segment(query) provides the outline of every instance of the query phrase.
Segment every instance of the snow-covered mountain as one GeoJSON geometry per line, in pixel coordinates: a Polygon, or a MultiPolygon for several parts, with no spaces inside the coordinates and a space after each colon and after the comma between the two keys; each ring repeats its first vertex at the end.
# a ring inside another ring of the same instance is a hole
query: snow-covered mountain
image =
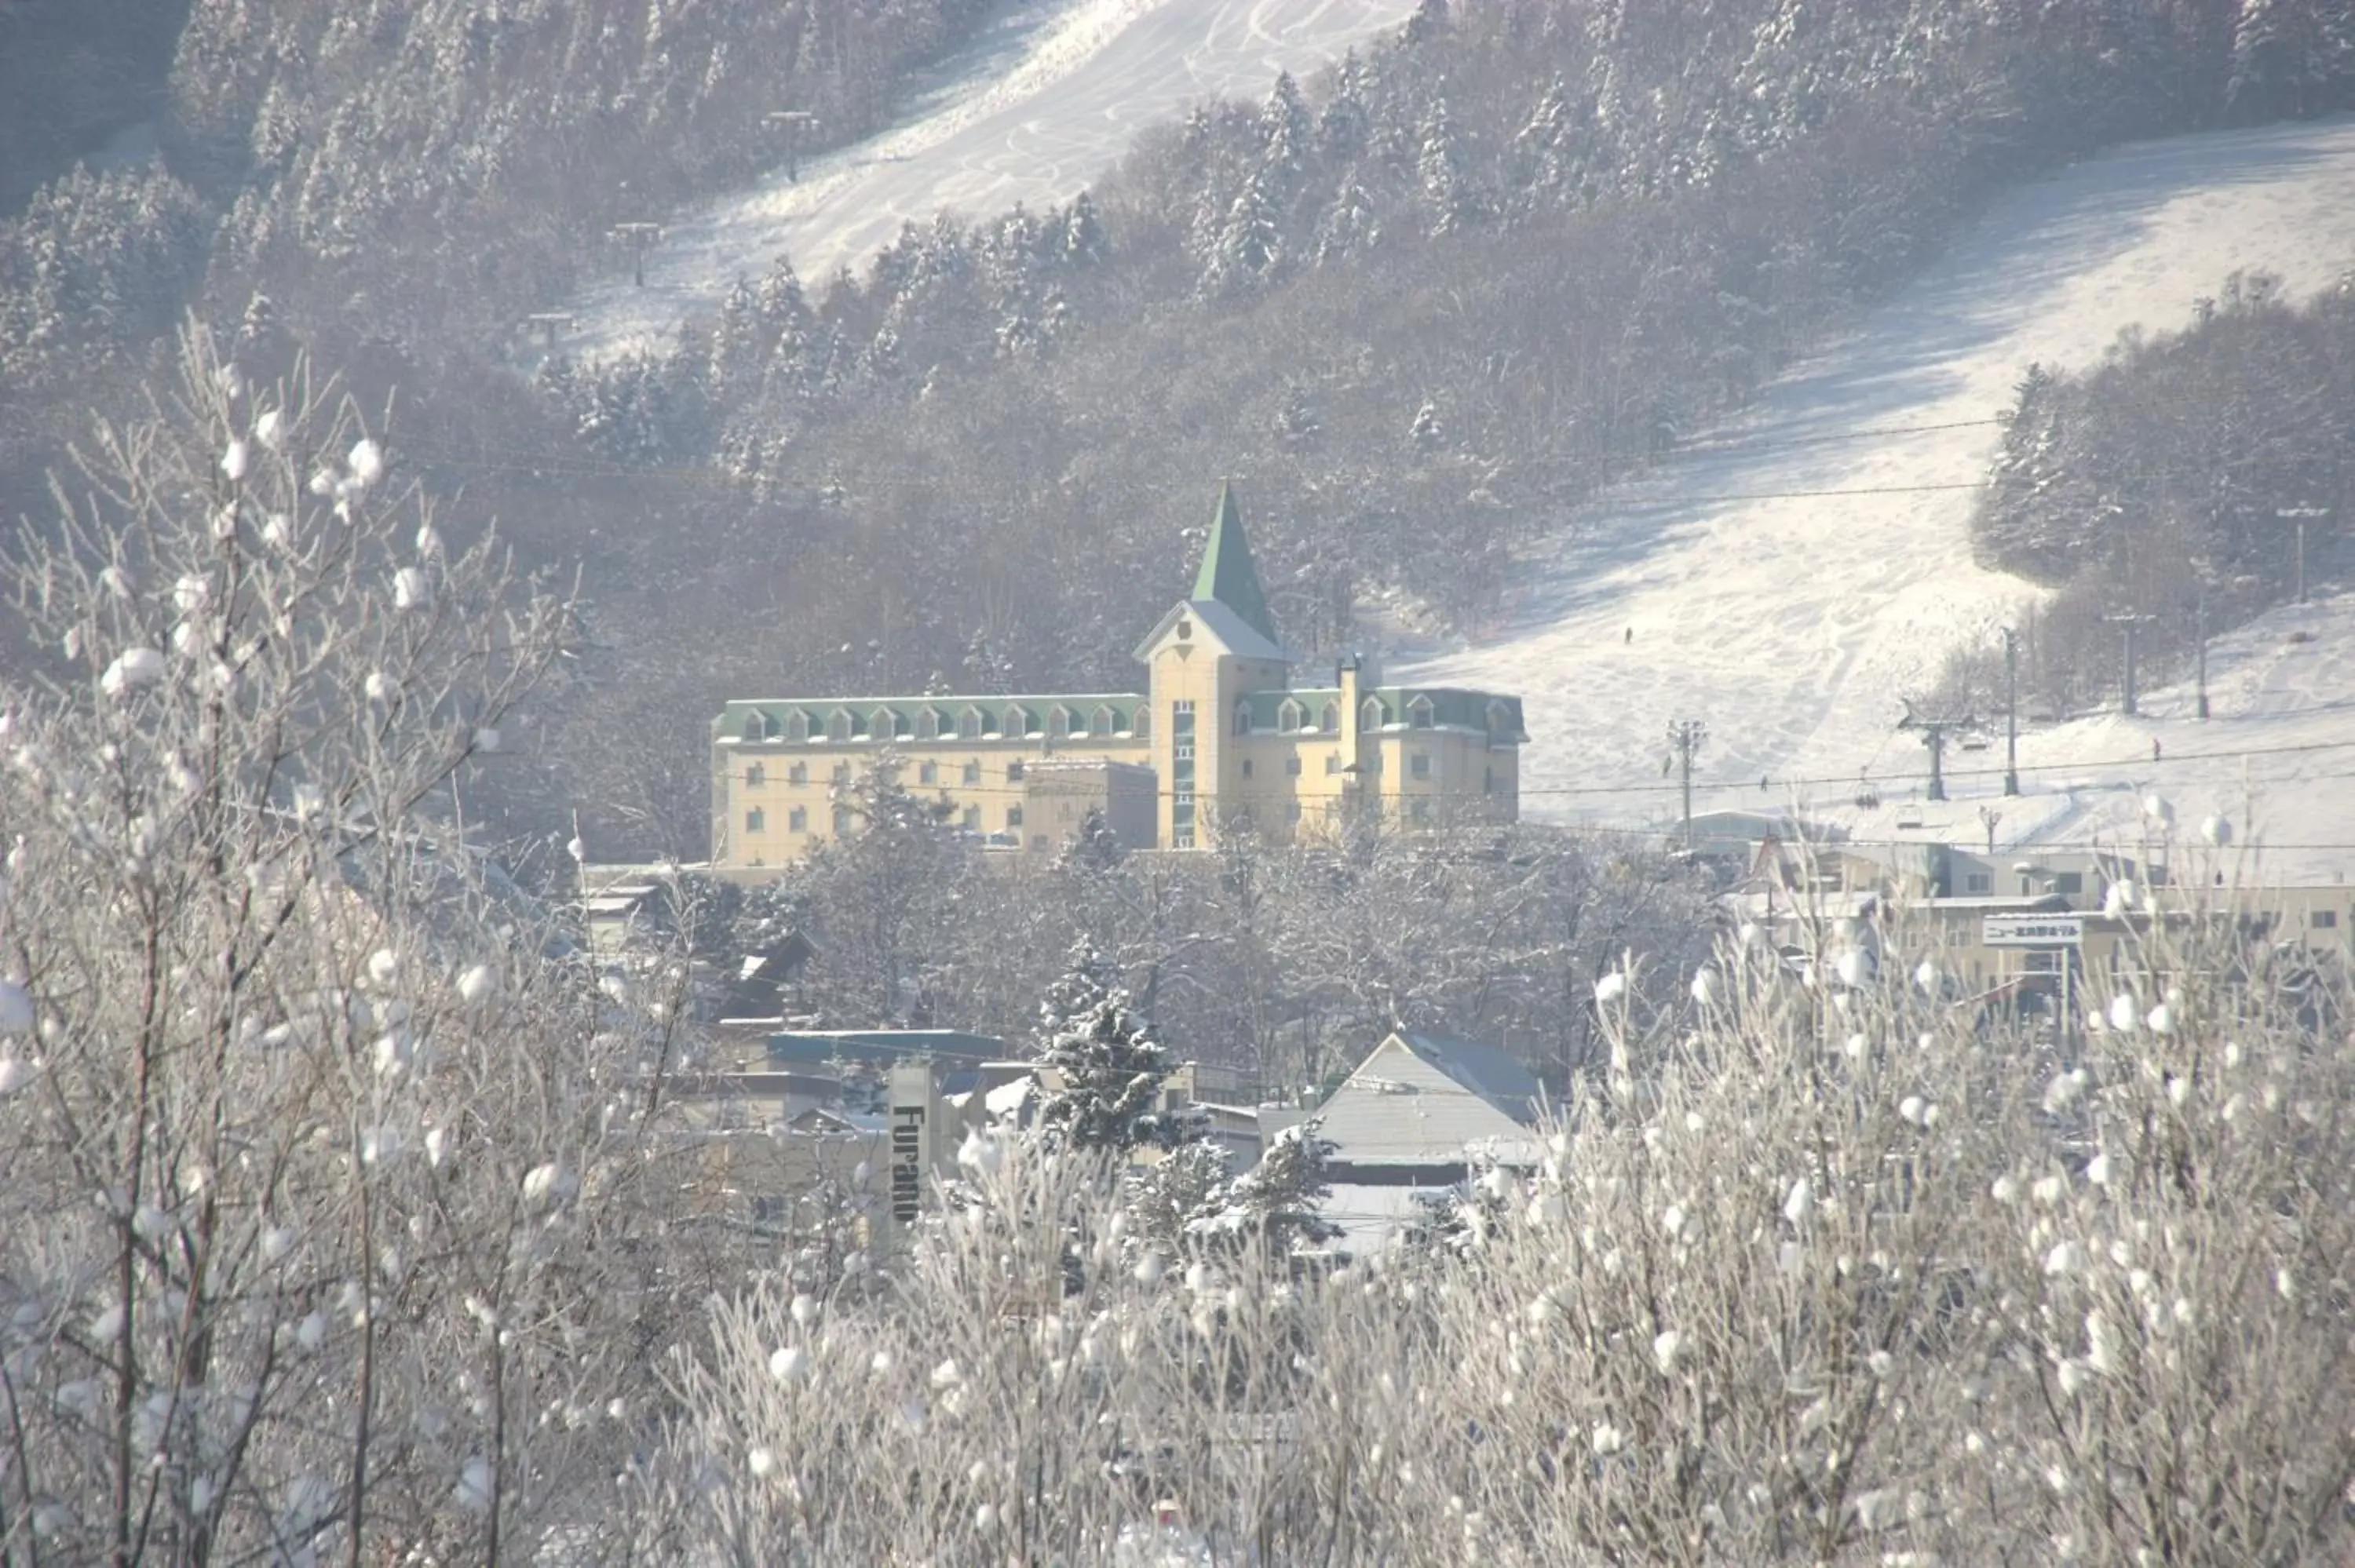
{"type": "Polygon", "coordinates": [[[782,253],[812,282],[866,260],[910,222],[927,223],[943,208],[976,219],[1024,204],[1035,208],[1069,200],[1114,162],[1138,132],[1199,101],[1224,96],[1263,97],[1279,70],[1303,76],[1412,15],[1414,0],[1023,0],[946,69],[898,130],[804,163],[797,184],[779,171],[755,190],[724,200],[671,226],[647,258],[644,289],[620,275],[591,289],[570,306],[577,323],[564,347],[590,358],[663,337],[690,311],[714,308],[737,276],[756,279],[782,253]]]}
{"type": "MultiPolygon", "coordinates": [[[[1892,806],[1918,787],[1925,760],[1915,736],[1897,731],[1898,693],[1923,687],[1954,641],[1989,637],[2036,589],[1972,564],[1967,524],[2014,385],[2029,363],[2084,366],[2126,328],[2178,329],[2233,268],[2270,269],[2303,295],[2355,269],[2355,121],[2344,118],[2131,145],[2013,191],[1992,207],[1945,259],[1845,338],[1781,377],[1750,418],[1674,458],[1654,478],[1607,494],[1529,568],[1513,611],[1493,641],[1418,661],[1401,675],[1523,693],[1532,740],[1524,754],[1522,809],[1530,817],[1635,826],[1673,815],[1678,797],[1660,774],[1671,720],[1705,721],[1695,808],[1788,805],[1796,796],[1838,820],[1868,775],[1892,806]]],[[[2143,790],[2164,790],[2192,821],[2219,807],[2240,817],[2251,794],[2275,842],[2354,845],[2355,672],[2346,662],[2355,603],[2281,611],[2219,643],[2211,661],[2214,719],[2199,725],[2184,691],[2150,693],[2144,721],[2090,718],[2028,736],[2021,754],[2034,801],[2007,802],[1998,833],[2007,842],[2079,842],[2127,831],[2143,790]]],[[[1999,788],[2000,752],[1963,753],[1956,789],[1950,839],[1979,839],[1978,805],[1999,788]]],[[[2355,864],[2355,846],[2269,855],[2268,874],[2305,875],[2355,864]]],[[[1853,822],[1860,835],[1895,831],[1893,810],[1853,822]]]]}

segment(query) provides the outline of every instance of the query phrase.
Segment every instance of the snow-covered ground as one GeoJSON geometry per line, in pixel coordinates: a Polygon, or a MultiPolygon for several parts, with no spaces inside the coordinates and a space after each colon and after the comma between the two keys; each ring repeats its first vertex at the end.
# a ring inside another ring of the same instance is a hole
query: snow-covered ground
{"type": "MultiPolygon", "coordinates": [[[[1696,809],[1847,801],[1866,771],[1894,803],[1924,766],[1916,737],[1895,731],[1899,694],[1926,686],[1949,644],[1990,636],[2034,589],[1972,565],[1967,526],[2013,386],[2029,363],[2085,366],[2125,328],[2177,329],[2232,268],[2270,268],[2302,295],[2355,268],[2355,118],[2130,145],[2018,189],[1993,206],[1944,260],[1841,342],[1779,379],[1750,417],[1646,481],[1612,493],[1529,570],[1529,583],[1494,641],[1393,668],[1400,677],[1520,692],[1527,707],[1522,807],[1533,818],[1636,826],[1672,815],[1678,797],[1660,777],[1669,721],[1699,718],[1710,730],[1696,769],[1696,809]]],[[[2355,606],[2341,602],[2278,614],[2221,643],[2211,665],[2215,719],[2083,719],[2023,740],[2029,789],[2153,779],[2193,821],[2218,804],[2242,814],[2243,765],[2275,842],[2354,844],[2355,672],[2348,663],[2355,606]],[[2282,754],[2271,748],[2342,739],[2345,748],[2282,754]],[[2169,761],[2148,763],[2154,736],[2169,761]]],[[[2087,788],[2041,802],[2006,802],[2002,840],[2080,842],[2137,797],[2087,788]]],[[[2269,874],[2301,874],[2355,865],[2353,848],[2268,856],[2269,874]]],[[[1981,839],[1976,810],[1999,782],[1991,775],[1957,780],[1959,841],[1981,839]]],[[[2188,694],[2166,691],[2145,701],[2154,715],[2190,711],[2188,694]]],[[[2001,764],[1998,750],[1953,754],[1957,768],[2001,764]]]]}
{"type": "Polygon", "coordinates": [[[666,336],[687,313],[715,307],[735,277],[758,278],[779,254],[789,255],[805,281],[819,282],[845,264],[857,268],[910,222],[926,223],[943,208],[977,219],[1025,204],[1034,208],[1068,200],[1115,162],[1139,131],[1214,96],[1264,97],[1279,69],[1303,76],[1412,15],[1415,0],[1022,0],[947,69],[897,130],[803,163],[799,183],[788,183],[781,168],[759,187],[673,223],[647,258],[645,288],[635,288],[622,268],[568,306],[577,320],[565,349],[591,358],[666,336]]]}

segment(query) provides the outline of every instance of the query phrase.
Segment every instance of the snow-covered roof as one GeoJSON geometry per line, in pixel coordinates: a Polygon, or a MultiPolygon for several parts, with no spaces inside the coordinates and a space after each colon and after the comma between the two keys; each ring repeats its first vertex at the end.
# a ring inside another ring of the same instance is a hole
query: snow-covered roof
{"type": "Polygon", "coordinates": [[[1529,1131],[1541,1106],[1542,1089],[1529,1070],[1502,1051],[1476,1043],[1419,1033],[1393,1033],[1370,1054],[1317,1111],[1321,1135],[1336,1145],[1333,1162],[1346,1166],[1446,1167],[1463,1164],[1475,1152],[1518,1164],[1537,1158],[1537,1141],[1529,1131]]]}

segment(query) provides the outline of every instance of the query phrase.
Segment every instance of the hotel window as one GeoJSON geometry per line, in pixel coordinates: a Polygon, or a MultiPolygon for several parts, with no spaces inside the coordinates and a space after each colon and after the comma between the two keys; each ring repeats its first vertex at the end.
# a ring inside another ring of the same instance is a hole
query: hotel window
{"type": "Polygon", "coordinates": [[[810,726],[807,715],[797,710],[788,715],[786,726],[787,739],[797,742],[805,742],[809,737],[810,726]]]}
{"type": "Polygon", "coordinates": [[[970,806],[964,809],[962,816],[962,826],[968,831],[977,831],[981,825],[981,809],[976,806],[970,806]]]}
{"type": "Polygon", "coordinates": [[[1300,777],[1303,770],[1302,760],[1298,755],[1293,755],[1286,759],[1286,773],[1288,777],[1300,777]]]}
{"type": "Polygon", "coordinates": [[[1025,709],[1018,706],[1007,708],[1004,717],[1004,734],[1010,736],[1028,736],[1031,731],[1031,718],[1025,709]]]}
{"type": "Polygon", "coordinates": [[[795,832],[805,832],[807,829],[807,812],[805,807],[794,807],[789,813],[789,829],[795,832]]]}
{"type": "Polygon", "coordinates": [[[2331,909],[2318,909],[2309,911],[2309,925],[2312,928],[2324,929],[2337,928],[2338,923],[2338,911],[2331,909]]]}
{"type": "Polygon", "coordinates": [[[830,741],[837,743],[847,742],[852,736],[852,722],[849,715],[838,710],[829,717],[827,724],[827,735],[830,741]]]}
{"type": "Polygon", "coordinates": [[[766,738],[767,727],[765,716],[757,711],[748,715],[745,719],[742,731],[742,738],[747,741],[760,741],[766,738]]]}
{"type": "Polygon", "coordinates": [[[1416,779],[1427,779],[1430,774],[1430,760],[1427,753],[1416,752],[1412,755],[1410,760],[1410,775],[1416,779]]]}
{"type": "Polygon", "coordinates": [[[1233,712],[1232,733],[1237,736],[1247,736],[1252,733],[1253,718],[1248,699],[1237,703],[1233,712]]]}
{"type": "Polygon", "coordinates": [[[981,714],[976,710],[968,708],[958,716],[958,735],[964,738],[978,738],[983,733],[981,714]]]}
{"type": "Polygon", "coordinates": [[[1244,758],[1241,763],[1241,772],[1243,778],[1252,778],[1254,771],[1254,764],[1252,758],[1244,758]]]}
{"type": "Polygon", "coordinates": [[[1379,699],[1368,698],[1361,706],[1360,728],[1367,731],[1377,731],[1384,727],[1384,713],[1379,699]]]}
{"type": "Polygon", "coordinates": [[[1007,808],[1006,825],[1009,830],[1020,828],[1023,824],[1023,809],[1018,805],[1007,808]]]}
{"type": "Polygon", "coordinates": [[[847,762],[835,764],[831,775],[831,782],[837,786],[847,785],[851,779],[851,768],[847,762]]]}
{"type": "Polygon", "coordinates": [[[1287,699],[1279,705],[1277,716],[1277,728],[1280,734],[1293,734],[1300,732],[1303,721],[1303,711],[1297,702],[1287,699]]]}
{"type": "Polygon", "coordinates": [[[1985,872],[1966,872],[1965,889],[1966,895],[1987,895],[1991,890],[1991,874],[1985,872]]]}
{"type": "Polygon", "coordinates": [[[1325,758],[1325,773],[1328,776],[1337,775],[1343,770],[1339,754],[1337,752],[1327,755],[1325,758]]]}
{"type": "Polygon", "coordinates": [[[1097,707],[1091,720],[1091,731],[1100,735],[1112,735],[1117,727],[1114,712],[1108,705],[1097,707]]]}
{"type": "Polygon", "coordinates": [[[764,831],[765,821],[763,810],[758,808],[748,810],[745,814],[745,828],[748,832],[760,832],[764,831]]]}
{"type": "Polygon", "coordinates": [[[1026,768],[1024,761],[1018,759],[1007,762],[1006,769],[1006,777],[1008,782],[1018,782],[1025,777],[1026,768]]]}
{"type": "Polygon", "coordinates": [[[967,786],[978,785],[981,780],[981,766],[978,761],[969,760],[963,765],[962,775],[962,782],[967,786]]]}
{"type": "Polygon", "coordinates": [[[806,784],[808,778],[808,771],[806,763],[795,762],[790,766],[788,773],[788,783],[797,786],[806,784]]]}
{"type": "Polygon", "coordinates": [[[1435,709],[1428,698],[1417,697],[1409,705],[1409,721],[1411,727],[1420,729],[1433,727],[1435,709]]]}
{"type": "Polygon", "coordinates": [[[1286,803],[1286,819],[1288,822],[1296,824],[1302,820],[1303,809],[1300,801],[1295,800],[1286,803]]]}
{"type": "Polygon", "coordinates": [[[938,764],[932,761],[924,761],[919,765],[919,781],[921,785],[930,786],[937,784],[938,776],[938,764]]]}
{"type": "Polygon", "coordinates": [[[1050,738],[1059,739],[1067,738],[1071,731],[1069,712],[1059,705],[1049,709],[1047,724],[1047,733],[1050,738]]]}
{"type": "Polygon", "coordinates": [[[762,787],[765,781],[764,766],[755,761],[747,768],[744,780],[746,785],[752,788],[762,787]]]}
{"type": "Polygon", "coordinates": [[[1328,733],[1338,733],[1341,725],[1339,705],[1335,702],[1327,702],[1322,710],[1319,724],[1321,729],[1328,733]]]}
{"type": "Polygon", "coordinates": [[[832,810],[832,834],[837,840],[847,839],[851,833],[854,815],[848,807],[837,805],[832,810]]]}
{"type": "Polygon", "coordinates": [[[919,711],[915,717],[915,738],[922,740],[931,740],[936,737],[938,731],[938,716],[932,709],[919,711]]]}

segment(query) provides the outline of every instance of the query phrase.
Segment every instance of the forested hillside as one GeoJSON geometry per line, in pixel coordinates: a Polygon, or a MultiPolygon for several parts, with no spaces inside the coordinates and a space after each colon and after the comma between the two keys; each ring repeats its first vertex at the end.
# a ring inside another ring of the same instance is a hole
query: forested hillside
{"type": "Polygon", "coordinates": [[[2078,710],[2114,693],[2119,677],[2115,615],[2147,616],[2140,640],[2153,677],[2186,667],[2203,622],[2211,634],[2344,575],[2342,549],[2355,500],[2355,276],[2311,302],[2287,301],[2273,277],[2235,275],[2202,302],[2198,323],[2181,333],[2123,338],[2103,365],[2074,375],[2032,366],[2024,377],[1975,536],[1982,561],[2061,589],[2033,620],[2026,645],[2029,686],[2057,712],[2078,710]]]}
{"type": "MultiPolygon", "coordinates": [[[[583,267],[606,265],[604,231],[614,221],[663,218],[681,200],[766,166],[780,150],[762,116],[798,109],[816,118],[801,134],[814,146],[858,138],[879,123],[911,71],[969,32],[991,0],[811,0],[788,5],[623,1],[466,0],[197,0],[186,12],[161,101],[147,105],[163,143],[162,168],[63,179],[0,234],[0,376],[18,394],[67,383],[113,355],[139,355],[183,302],[236,313],[259,291],[299,331],[381,337],[436,359],[559,296],[583,267]]],[[[120,30],[120,4],[23,32],[12,75],[45,59],[68,69],[120,30]]],[[[167,48],[176,17],[145,16],[167,48]]]]}
{"type": "Polygon", "coordinates": [[[1518,545],[1740,403],[1778,367],[1910,273],[1991,188],[2102,143],[2141,134],[2333,109],[2355,91],[2355,21],[2324,0],[2138,0],[2102,6],[1949,0],[1825,7],[1793,0],[1429,4],[1404,32],[1255,104],[1213,104],[1149,136],[1092,194],[1064,209],[912,229],[862,273],[806,281],[759,257],[722,311],[660,352],[517,378],[517,322],[588,266],[614,267],[604,228],[759,164],[758,115],[790,96],[846,133],[872,122],[908,68],[973,25],[978,6],[387,6],[367,13],[282,4],[198,6],[181,45],[165,167],[59,190],[0,242],[0,354],[63,387],[137,344],[190,291],[267,376],[302,343],[329,348],[373,408],[400,389],[394,450],[413,476],[493,507],[532,560],[583,564],[598,641],[535,770],[506,784],[529,813],[589,803],[608,850],[695,852],[701,831],[700,719],[720,691],[1125,683],[1129,641],[1180,581],[1215,477],[1240,475],[1282,630],[1305,649],[1327,649],[1392,621],[1474,629],[1493,609],[1518,545]]]}

